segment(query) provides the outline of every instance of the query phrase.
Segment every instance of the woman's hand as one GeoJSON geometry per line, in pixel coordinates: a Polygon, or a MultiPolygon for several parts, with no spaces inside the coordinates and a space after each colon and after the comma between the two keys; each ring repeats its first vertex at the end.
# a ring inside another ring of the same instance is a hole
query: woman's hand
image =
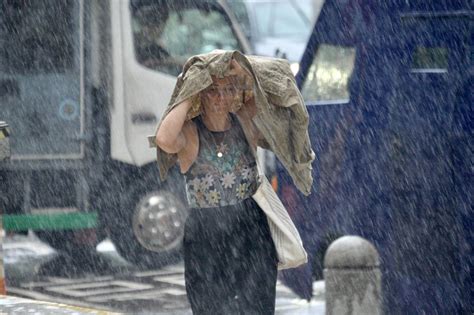
{"type": "Polygon", "coordinates": [[[250,73],[245,69],[234,59],[232,59],[231,62],[229,71],[226,74],[232,76],[233,75],[241,77],[245,77],[245,81],[248,82],[253,82],[253,79],[250,73]]]}
{"type": "Polygon", "coordinates": [[[243,104],[239,111],[239,113],[243,118],[247,119],[251,119],[257,114],[257,110],[254,97],[252,97],[245,102],[243,104]]]}
{"type": "Polygon", "coordinates": [[[242,116],[247,119],[252,119],[256,114],[257,112],[254,95],[248,99],[245,96],[245,92],[242,90],[252,90],[254,81],[251,74],[246,69],[241,66],[237,60],[231,59],[230,69],[227,74],[239,77],[239,80],[237,80],[239,87],[238,87],[241,93],[243,92],[242,96],[242,100],[243,104],[239,111],[242,116]]]}

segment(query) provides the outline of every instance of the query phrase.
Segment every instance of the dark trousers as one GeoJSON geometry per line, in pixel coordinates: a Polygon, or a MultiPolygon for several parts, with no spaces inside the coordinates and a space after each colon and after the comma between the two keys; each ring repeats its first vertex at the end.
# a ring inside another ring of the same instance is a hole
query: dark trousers
{"type": "Polygon", "coordinates": [[[277,257],[274,245],[270,234],[266,216],[251,197],[237,205],[215,208],[191,209],[186,222],[184,241],[184,252],[186,291],[194,314],[274,314],[275,304],[275,293],[277,274],[277,257]]]}

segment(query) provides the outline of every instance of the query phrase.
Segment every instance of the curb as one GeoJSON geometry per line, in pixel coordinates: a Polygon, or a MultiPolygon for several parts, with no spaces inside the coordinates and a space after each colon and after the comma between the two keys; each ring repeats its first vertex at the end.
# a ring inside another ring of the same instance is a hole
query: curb
{"type": "Polygon", "coordinates": [[[68,315],[66,314],[75,315],[119,315],[120,313],[106,311],[75,306],[63,304],[21,298],[12,296],[0,295],[0,315],[9,314],[22,314],[26,313],[52,315],[68,315]]]}

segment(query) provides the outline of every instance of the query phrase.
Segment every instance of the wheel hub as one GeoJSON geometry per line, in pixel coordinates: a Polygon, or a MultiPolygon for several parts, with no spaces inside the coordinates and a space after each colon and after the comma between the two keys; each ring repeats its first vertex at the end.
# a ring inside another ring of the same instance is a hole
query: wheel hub
{"type": "Polygon", "coordinates": [[[134,233],[137,239],[142,246],[149,250],[157,252],[161,252],[170,250],[180,245],[184,234],[184,225],[187,214],[187,210],[177,198],[173,194],[166,192],[161,192],[157,191],[146,195],[140,200],[136,207],[133,218],[133,227],[134,233]]]}

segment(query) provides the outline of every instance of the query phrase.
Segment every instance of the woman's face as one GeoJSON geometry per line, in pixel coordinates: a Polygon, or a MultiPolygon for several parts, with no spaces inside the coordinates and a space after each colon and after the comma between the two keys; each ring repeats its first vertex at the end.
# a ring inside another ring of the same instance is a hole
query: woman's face
{"type": "Polygon", "coordinates": [[[223,114],[227,114],[231,110],[235,97],[237,90],[229,78],[223,78],[221,79],[213,78],[213,84],[207,88],[202,92],[202,98],[201,98],[205,113],[223,114]]]}

